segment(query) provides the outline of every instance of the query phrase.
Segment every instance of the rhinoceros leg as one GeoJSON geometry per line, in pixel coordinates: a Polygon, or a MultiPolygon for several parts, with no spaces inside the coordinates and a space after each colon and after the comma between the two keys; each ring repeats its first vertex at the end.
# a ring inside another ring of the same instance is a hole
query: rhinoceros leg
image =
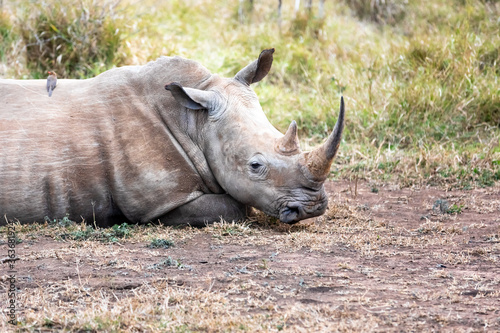
{"type": "Polygon", "coordinates": [[[162,216],[159,220],[166,225],[184,225],[188,224],[192,226],[202,227],[208,223],[212,223],[220,220],[221,216],[225,221],[241,220],[245,218],[249,209],[247,206],[238,202],[228,195],[224,194],[205,194],[192,201],[177,208],[162,216]]]}

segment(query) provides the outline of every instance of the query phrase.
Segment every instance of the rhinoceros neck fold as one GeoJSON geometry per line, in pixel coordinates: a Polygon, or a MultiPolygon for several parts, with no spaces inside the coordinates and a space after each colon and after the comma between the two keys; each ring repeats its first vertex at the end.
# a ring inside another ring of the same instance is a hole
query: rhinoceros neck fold
{"type": "Polygon", "coordinates": [[[210,168],[199,143],[193,140],[188,131],[182,125],[187,126],[181,122],[174,125],[172,124],[172,120],[169,121],[164,123],[169,132],[172,142],[180,147],[179,151],[185,155],[185,160],[188,161],[197,172],[201,178],[204,186],[201,190],[205,193],[225,193],[217,181],[210,168]]]}
{"type": "Polygon", "coordinates": [[[141,69],[141,73],[138,76],[142,82],[142,87],[148,87],[144,90],[136,85],[145,97],[147,102],[158,114],[172,139],[179,147],[179,150],[197,171],[205,186],[202,191],[206,193],[223,193],[224,191],[217,181],[207,161],[203,149],[203,138],[202,134],[204,124],[208,118],[207,111],[189,110],[184,108],[177,103],[170,93],[164,90],[165,83],[176,81],[180,83],[185,87],[204,89],[209,86],[213,78],[212,74],[203,66],[194,61],[177,57],[162,57],[154,62],[149,63],[141,69]]]}

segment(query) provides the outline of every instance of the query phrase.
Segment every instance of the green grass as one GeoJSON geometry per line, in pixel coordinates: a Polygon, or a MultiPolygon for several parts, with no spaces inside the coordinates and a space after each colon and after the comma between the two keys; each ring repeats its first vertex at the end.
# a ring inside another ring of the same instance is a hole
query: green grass
{"type": "Polygon", "coordinates": [[[17,37],[13,30],[13,23],[10,14],[6,11],[0,8],[0,61],[3,62],[6,60],[6,56],[12,43],[17,37]]]}
{"type": "Polygon", "coordinates": [[[153,248],[163,248],[167,249],[174,246],[174,242],[171,240],[170,239],[154,238],[148,247],[153,248]]]}
{"type": "Polygon", "coordinates": [[[168,267],[175,267],[180,269],[184,268],[184,264],[183,266],[180,260],[173,259],[171,256],[168,256],[167,258],[163,260],[148,267],[148,269],[160,270],[165,268],[168,267]]]}
{"type": "MultiPolygon", "coordinates": [[[[238,0],[208,0],[127,2],[113,8],[107,0],[86,0],[73,8],[69,0],[51,1],[54,5],[33,4],[24,0],[17,6],[7,5],[0,22],[0,51],[23,42],[26,47],[18,56],[25,65],[7,66],[7,76],[21,78],[44,77],[46,69],[55,69],[68,78],[90,77],[114,66],[145,63],[162,55],[179,55],[199,61],[214,73],[230,76],[257,57],[262,48],[276,47],[275,61],[268,77],[254,88],[269,119],[280,131],[285,131],[293,118],[297,121],[303,149],[309,149],[323,140],[335,125],[340,96],[345,96],[347,117],[344,140],[332,171],[332,176],[377,178],[409,185],[418,183],[451,184],[458,187],[489,186],[498,180],[500,153],[500,24],[498,20],[499,4],[493,1],[441,0],[426,2],[391,0],[375,2],[364,0],[326,1],[324,18],[318,18],[318,1],[314,1],[311,13],[302,8],[295,16],[292,3],[284,2],[279,26],[277,2],[254,1],[253,7],[247,4],[240,10],[238,0]],[[43,47],[32,47],[34,36],[43,36],[43,47]],[[85,40],[80,49],[76,49],[79,40],[85,40]]],[[[4,62],[13,64],[11,51],[4,62]]]]}
{"type": "Polygon", "coordinates": [[[78,224],[74,223],[73,225],[67,224],[61,226],[65,227],[69,227],[70,232],[58,234],[58,238],[65,240],[85,241],[90,240],[95,240],[107,243],[115,243],[132,236],[134,227],[126,223],[123,223],[119,225],[115,225],[110,228],[93,228],[92,226],[83,224],[78,224]]]}
{"type": "Polygon", "coordinates": [[[463,209],[464,205],[459,205],[453,204],[452,206],[448,208],[447,213],[450,214],[461,214],[463,209]]]}

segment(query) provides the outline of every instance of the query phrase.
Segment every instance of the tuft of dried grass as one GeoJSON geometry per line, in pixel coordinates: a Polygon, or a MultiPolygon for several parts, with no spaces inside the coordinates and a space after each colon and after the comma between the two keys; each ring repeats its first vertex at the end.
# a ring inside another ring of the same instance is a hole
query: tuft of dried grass
{"type": "Polygon", "coordinates": [[[45,78],[47,70],[55,71],[62,78],[85,78],[99,73],[114,66],[118,66],[123,63],[124,58],[120,50],[124,34],[128,34],[123,10],[117,10],[120,0],[86,0],[77,2],[63,1],[30,2],[23,0],[19,3],[17,28],[25,46],[26,64],[34,78],[45,78]]]}

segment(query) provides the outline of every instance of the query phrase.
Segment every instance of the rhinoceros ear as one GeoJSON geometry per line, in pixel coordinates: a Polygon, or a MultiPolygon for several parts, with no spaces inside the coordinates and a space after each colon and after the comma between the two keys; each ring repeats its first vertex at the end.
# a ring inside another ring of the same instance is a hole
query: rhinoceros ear
{"type": "Polygon", "coordinates": [[[215,98],[215,94],[213,92],[184,87],[180,84],[176,82],[173,82],[165,85],[165,89],[171,91],[172,95],[178,103],[187,108],[194,110],[209,109],[213,102],[215,98]]]}
{"type": "Polygon", "coordinates": [[[261,52],[258,59],[245,67],[236,74],[235,79],[247,85],[258,82],[264,78],[268,73],[271,67],[273,60],[273,54],[275,50],[273,49],[267,49],[261,52]]]}

